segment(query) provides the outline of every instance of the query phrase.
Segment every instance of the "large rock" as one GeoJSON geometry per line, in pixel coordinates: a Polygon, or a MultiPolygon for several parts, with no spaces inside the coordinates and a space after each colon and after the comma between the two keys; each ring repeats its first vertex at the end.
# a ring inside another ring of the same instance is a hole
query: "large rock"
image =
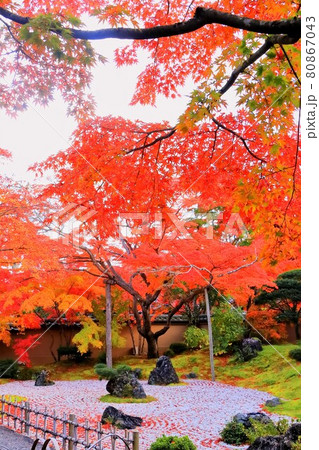
{"type": "Polygon", "coordinates": [[[267,436],[258,438],[251,444],[247,450],[289,450],[293,449],[292,444],[298,441],[299,436],[301,436],[301,423],[295,423],[290,426],[285,435],[281,436],[267,436]]]}
{"type": "Polygon", "coordinates": [[[54,385],[55,383],[49,379],[49,372],[45,370],[42,370],[36,378],[35,382],[35,386],[47,386],[54,385]]]}
{"type": "Polygon", "coordinates": [[[165,356],[161,356],[157,361],[155,369],[152,370],[149,377],[148,384],[153,385],[167,385],[173,383],[178,383],[179,379],[169,357],[165,356]]]}
{"type": "Polygon", "coordinates": [[[244,425],[245,428],[249,428],[252,426],[250,420],[251,419],[259,422],[265,424],[269,423],[273,423],[271,419],[266,414],[259,412],[255,412],[251,413],[242,414],[244,413],[242,413],[236,414],[233,419],[233,420],[244,425]]]}
{"type": "Polygon", "coordinates": [[[142,425],[143,419],[139,417],[127,415],[121,411],[109,405],[104,411],[101,420],[102,424],[110,424],[120,429],[133,429],[137,427],[142,425]]]}
{"type": "Polygon", "coordinates": [[[261,437],[256,439],[248,448],[247,450],[292,450],[291,443],[286,444],[288,443],[285,442],[284,436],[264,436],[266,437],[261,437]]]}
{"type": "Polygon", "coordinates": [[[243,346],[239,349],[239,350],[242,360],[246,362],[258,356],[258,353],[256,349],[247,345],[243,346]]]}
{"type": "Polygon", "coordinates": [[[143,387],[136,377],[134,373],[126,372],[114,377],[109,380],[106,386],[106,390],[112,395],[120,398],[131,397],[139,399],[146,398],[146,394],[143,387]]]}
{"type": "Polygon", "coordinates": [[[257,338],[246,338],[248,339],[243,339],[242,343],[242,347],[247,346],[248,346],[251,348],[257,350],[255,351],[260,351],[262,350],[262,346],[261,341],[257,338]]]}
{"type": "Polygon", "coordinates": [[[246,338],[248,339],[243,339],[239,347],[239,352],[241,356],[241,357],[244,361],[248,361],[258,356],[258,351],[262,351],[262,345],[260,340],[256,338],[246,338]]]}
{"type": "Polygon", "coordinates": [[[295,423],[294,423],[290,426],[285,435],[285,437],[289,440],[293,442],[296,442],[301,434],[301,423],[299,422],[295,423]]]}

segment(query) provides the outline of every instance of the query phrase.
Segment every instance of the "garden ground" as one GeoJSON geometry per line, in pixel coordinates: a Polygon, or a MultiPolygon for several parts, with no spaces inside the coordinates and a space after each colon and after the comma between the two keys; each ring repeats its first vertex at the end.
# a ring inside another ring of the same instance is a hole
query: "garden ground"
{"type": "MultiPolygon", "coordinates": [[[[284,345],[265,346],[255,359],[247,362],[240,362],[229,356],[221,356],[215,357],[216,381],[240,387],[247,387],[264,391],[287,400],[282,405],[268,409],[273,412],[300,419],[301,401],[300,402],[301,378],[299,374],[301,367],[300,363],[288,357],[289,352],[299,346],[291,344],[284,345]],[[289,363],[297,369],[291,367],[289,363]]],[[[191,372],[195,372],[200,380],[210,380],[210,366],[208,350],[204,349],[178,355],[172,358],[172,362],[180,378],[191,372]]],[[[93,364],[84,363],[75,365],[69,362],[61,362],[45,367],[51,371],[52,380],[73,380],[99,378],[94,373],[93,364]]],[[[154,360],[150,360],[139,357],[126,357],[114,362],[128,365],[133,368],[142,368],[142,378],[147,379],[150,372],[155,366],[154,360]]]]}
{"type": "MultiPolygon", "coordinates": [[[[140,429],[140,450],[146,450],[160,435],[188,435],[198,449],[225,449],[234,448],[220,442],[220,433],[224,426],[236,414],[240,412],[253,412],[260,411],[264,402],[272,396],[267,393],[250,389],[246,389],[219,383],[201,380],[191,380],[184,385],[166,386],[150,386],[143,381],[145,392],[158,400],[150,403],[113,405],[123,410],[127,414],[143,417],[143,425],[140,429]]],[[[99,421],[106,405],[98,399],[105,393],[105,381],[93,380],[78,380],[76,381],[57,381],[55,385],[44,387],[35,387],[33,381],[18,381],[0,386],[0,395],[5,394],[25,396],[31,404],[43,411],[45,407],[59,415],[74,413],[80,421],[87,418],[92,424],[99,421]]]]}
{"type": "MultiPolygon", "coordinates": [[[[148,385],[143,381],[147,395],[154,397],[158,400],[150,403],[137,404],[127,403],[113,405],[126,413],[143,417],[145,425],[141,429],[141,450],[147,449],[150,443],[163,434],[188,435],[200,449],[210,448],[228,449],[233,447],[220,443],[219,438],[220,432],[226,423],[238,412],[252,412],[264,410],[263,403],[275,395],[286,400],[281,405],[268,409],[269,413],[300,418],[300,378],[298,372],[301,364],[288,357],[289,351],[298,346],[289,344],[274,346],[265,346],[255,359],[247,362],[236,361],[234,357],[220,356],[215,358],[217,384],[207,381],[210,377],[210,370],[208,350],[189,352],[173,357],[172,362],[179,376],[183,378],[189,372],[196,372],[199,379],[194,381],[184,381],[180,385],[161,387],[148,385]],[[290,367],[289,362],[297,369],[290,367]]],[[[99,381],[93,370],[93,362],[77,364],[69,362],[60,362],[47,367],[51,372],[51,378],[56,381],[55,386],[36,388],[33,381],[10,382],[0,385],[0,393],[24,396],[34,405],[43,409],[46,405],[50,411],[55,409],[58,414],[67,413],[75,413],[79,419],[86,417],[94,421],[99,420],[106,405],[99,400],[105,393],[105,381],[99,381]]],[[[137,357],[127,357],[116,362],[142,368],[142,374],[144,381],[155,364],[155,360],[148,360],[137,357]]]]}

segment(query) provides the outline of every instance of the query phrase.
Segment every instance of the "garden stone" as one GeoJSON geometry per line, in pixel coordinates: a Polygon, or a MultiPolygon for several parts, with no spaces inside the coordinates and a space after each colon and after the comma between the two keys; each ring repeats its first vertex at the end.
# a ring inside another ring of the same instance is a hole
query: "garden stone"
{"type": "Polygon", "coordinates": [[[42,370],[38,376],[36,378],[35,382],[35,386],[50,386],[55,384],[54,382],[49,379],[49,372],[45,370],[42,370]]]}
{"type": "Polygon", "coordinates": [[[243,339],[242,343],[242,347],[247,346],[248,346],[251,348],[256,350],[257,351],[262,351],[262,345],[260,340],[256,338],[245,338],[247,339],[243,339]]]}
{"type": "Polygon", "coordinates": [[[299,422],[295,423],[293,423],[288,429],[285,435],[285,438],[293,442],[295,442],[297,441],[299,436],[301,436],[301,423],[299,422]]]}
{"type": "Polygon", "coordinates": [[[167,385],[173,383],[178,383],[179,379],[169,357],[165,356],[161,356],[157,361],[155,369],[152,370],[149,377],[148,384],[153,385],[167,385]]]}
{"type": "Polygon", "coordinates": [[[198,378],[196,373],[192,372],[191,372],[185,376],[187,377],[185,378],[192,379],[198,378]]]}
{"type": "Polygon", "coordinates": [[[112,395],[122,398],[127,397],[131,397],[139,399],[146,398],[146,394],[143,387],[136,377],[134,373],[125,372],[117,376],[111,378],[108,382],[106,386],[106,390],[112,395]]]}
{"type": "Polygon", "coordinates": [[[290,450],[292,449],[291,444],[290,442],[286,443],[284,437],[285,436],[267,436],[263,437],[260,437],[255,440],[248,448],[247,450],[290,450]]]}
{"type": "Polygon", "coordinates": [[[245,345],[240,349],[240,353],[242,358],[245,362],[250,360],[258,356],[258,353],[256,349],[251,347],[247,345],[245,345]]]}
{"type": "Polygon", "coordinates": [[[280,405],[282,403],[280,399],[281,398],[275,397],[271,399],[266,401],[265,404],[265,406],[270,406],[272,407],[280,405]]]}
{"type": "Polygon", "coordinates": [[[247,450],[290,450],[293,448],[292,445],[293,443],[297,442],[299,436],[301,436],[301,423],[295,423],[290,426],[285,435],[281,436],[267,436],[258,438],[251,444],[247,450]]]}
{"type": "Polygon", "coordinates": [[[250,428],[251,424],[250,419],[255,420],[261,423],[265,424],[269,423],[273,423],[271,419],[266,414],[258,412],[252,412],[254,413],[249,413],[245,414],[241,413],[235,415],[233,419],[235,421],[244,425],[245,428],[250,428]]]}
{"type": "Polygon", "coordinates": [[[138,368],[137,368],[133,370],[133,373],[136,378],[140,379],[142,375],[142,369],[138,368]]]}
{"type": "Polygon", "coordinates": [[[143,419],[139,417],[127,415],[121,411],[112,406],[108,406],[103,412],[101,420],[102,424],[110,424],[120,429],[133,429],[137,427],[142,425],[143,419]]]}

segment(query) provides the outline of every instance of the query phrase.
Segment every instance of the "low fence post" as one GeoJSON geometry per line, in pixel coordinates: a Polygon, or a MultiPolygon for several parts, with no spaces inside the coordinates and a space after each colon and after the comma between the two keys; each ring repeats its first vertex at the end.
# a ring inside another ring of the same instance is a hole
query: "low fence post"
{"type": "Polygon", "coordinates": [[[5,405],[5,397],[3,394],[1,397],[1,414],[0,412],[1,418],[1,423],[5,422],[4,421],[4,417],[5,405]]]}
{"type": "Polygon", "coordinates": [[[73,440],[75,436],[75,424],[74,426],[75,420],[75,416],[74,414],[70,414],[69,417],[69,421],[68,438],[69,436],[68,450],[74,450],[74,444],[73,440]]]}
{"type": "Polygon", "coordinates": [[[139,450],[139,433],[135,431],[133,433],[133,450],[139,450]]]}
{"type": "Polygon", "coordinates": [[[25,402],[25,432],[28,436],[29,435],[30,427],[30,406],[29,402],[25,402]]]}

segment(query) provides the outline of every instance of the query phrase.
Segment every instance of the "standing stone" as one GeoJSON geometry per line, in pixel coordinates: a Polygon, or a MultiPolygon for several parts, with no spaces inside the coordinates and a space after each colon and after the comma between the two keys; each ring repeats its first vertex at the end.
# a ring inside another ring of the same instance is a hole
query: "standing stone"
{"type": "Polygon", "coordinates": [[[179,379],[169,357],[165,356],[161,356],[157,361],[155,369],[152,370],[149,377],[148,384],[153,385],[167,385],[173,383],[178,383],[179,379]]]}
{"type": "Polygon", "coordinates": [[[137,427],[142,425],[143,419],[139,417],[127,415],[121,411],[112,406],[108,406],[104,411],[101,420],[102,424],[109,424],[116,427],[120,429],[133,429],[137,427]]]}
{"type": "Polygon", "coordinates": [[[47,386],[54,385],[55,383],[49,379],[49,372],[45,370],[42,370],[35,380],[35,386],[47,386]]]}

